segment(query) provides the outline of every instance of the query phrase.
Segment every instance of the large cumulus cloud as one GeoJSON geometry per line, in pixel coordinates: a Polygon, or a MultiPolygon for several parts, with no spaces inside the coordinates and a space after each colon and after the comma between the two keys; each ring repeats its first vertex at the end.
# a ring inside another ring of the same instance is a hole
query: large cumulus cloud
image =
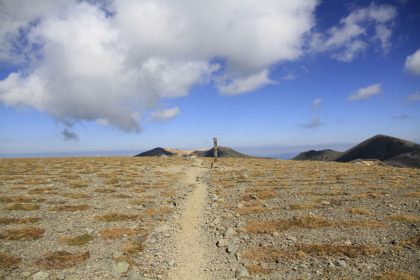
{"type": "Polygon", "coordinates": [[[126,131],[139,132],[142,114],[158,108],[161,99],[185,96],[195,84],[214,85],[221,93],[235,95],[254,90],[266,84],[275,83],[270,77],[270,66],[279,62],[297,59],[302,55],[306,37],[314,24],[314,12],[317,0],[280,1],[236,0],[193,1],[147,0],[84,1],[22,0],[22,1],[0,1],[0,59],[2,64],[17,69],[0,82],[0,102],[8,106],[16,107],[29,106],[46,113],[69,127],[78,121],[95,121],[102,125],[112,125],[126,131]]]}

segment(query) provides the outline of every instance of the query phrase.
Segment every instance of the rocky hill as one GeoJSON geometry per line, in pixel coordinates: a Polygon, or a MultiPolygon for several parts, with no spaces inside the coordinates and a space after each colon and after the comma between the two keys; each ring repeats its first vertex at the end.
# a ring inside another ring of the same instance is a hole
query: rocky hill
{"type": "Polygon", "coordinates": [[[318,151],[312,150],[305,152],[303,152],[298,155],[291,160],[300,160],[321,161],[333,161],[344,153],[336,151],[329,149],[324,149],[326,150],[322,150],[318,151]]]}
{"type": "Polygon", "coordinates": [[[407,167],[420,168],[420,145],[415,143],[397,138],[384,135],[377,135],[364,141],[350,149],[342,153],[331,150],[313,151],[303,152],[292,160],[310,160],[325,161],[348,162],[361,159],[374,159],[379,160],[393,166],[400,167],[407,167]]]}
{"type": "Polygon", "coordinates": [[[135,157],[164,157],[175,156],[176,154],[165,149],[160,147],[158,147],[151,150],[135,155],[135,157]]]}
{"type": "MultiPolygon", "coordinates": [[[[187,150],[183,150],[167,148],[157,148],[141,153],[134,157],[168,157],[173,156],[194,157],[214,157],[214,148],[208,149],[187,150]]],[[[255,157],[240,153],[231,148],[227,147],[219,146],[218,149],[218,157],[223,158],[255,158],[255,157]]]]}

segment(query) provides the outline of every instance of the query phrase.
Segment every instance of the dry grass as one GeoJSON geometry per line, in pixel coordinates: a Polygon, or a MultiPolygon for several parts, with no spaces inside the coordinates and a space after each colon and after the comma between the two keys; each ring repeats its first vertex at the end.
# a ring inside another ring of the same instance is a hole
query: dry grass
{"type": "Polygon", "coordinates": [[[289,208],[291,210],[300,210],[315,209],[324,208],[328,206],[322,205],[305,204],[298,205],[296,204],[294,205],[290,205],[289,208]]]}
{"type": "Polygon", "coordinates": [[[111,197],[120,198],[132,198],[132,196],[131,195],[121,194],[117,194],[115,195],[111,195],[111,197]]]}
{"type": "Polygon", "coordinates": [[[114,239],[126,236],[131,236],[136,234],[140,232],[139,231],[126,228],[108,228],[110,229],[106,229],[99,231],[99,234],[102,238],[107,239],[114,239]]]}
{"type": "Polygon", "coordinates": [[[18,264],[21,263],[21,258],[11,256],[10,254],[2,252],[0,252],[0,268],[9,268],[18,264]]]}
{"type": "Polygon", "coordinates": [[[267,274],[271,273],[272,270],[268,268],[264,268],[259,265],[255,264],[247,266],[246,267],[246,268],[250,274],[267,274]]]}
{"type": "Polygon", "coordinates": [[[324,218],[315,216],[300,216],[293,220],[273,220],[265,221],[249,220],[245,228],[250,232],[255,233],[271,233],[277,231],[292,230],[296,230],[302,228],[318,228],[332,226],[336,224],[326,221],[324,218]]]}
{"type": "Polygon", "coordinates": [[[420,196],[420,191],[416,191],[416,192],[405,193],[404,196],[405,197],[415,197],[419,198],[420,196]]]}
{"type": "Polygon", "coordinates": [[[353,196],[353,198],[360,198],[364,199],[371,198],[378,198],[383,197],[383,194],[382,193],[368,192],[364,192],[353,196]]]}
{"type": "Polygon", "coordinates": [[[129,254],[133,254],[138,253],[143,251],[144,247],[144,245],[139,241],[127,241],[126,246],[120,250],[129,254]]]}
{"type": "Polygon", "coordinates": [[[70,183],[70,187],[73,188],[83,188],[88,187],[88,184],[87,183],[79,182],[72,182],[74,183],[70,183]]]}
{"type": "Polygon", "coordinates": [[[350,246],[333,245],[315,244],[301,244],[281,249],[271,249],[265,246],[256,247],[243,253],[244,258],[255,261],[260,261],[268,263],[276,262],[280,258],[285,260],[324,256],[346,256],[350,258],[354,258],[364,256],[368,256],[376,254],[380,252],[379,248],[372,247],[368,245],[350,246]]]}
{"type": "Polygon", "coordinates": [[[63,237],[58,240],[62,243],[64,243],[70,246],[78,246],[83,245],[87,243],[92,240],[93,240],[93,237],[87,234],[84,235],[83,235],[72,237],[63,237]]]}
{"type": "Polygon", "coordinates": [[[112,193],[116,192],[116,189],[108,188],[99,188],[94,190],[95,192],[104,193],[112,193]]]}
{"type": "Polygon", "coordinates": [[[14,196],[10,197],[0,197],[0,202],[4,203],[13,202],[31,202],[31,199],[27,198],[29,197],[21,196],[14,196]]]}
{"type": "Polygon", "coordinates": [[[81,193],[66,193],[61,195],[64,197],[67,197],[75,199],[86,198],[90,198],[91,196],[87,194],[81,193]]]}
{"type": "Polygon", "coordinates": [[[398,243],[398,246],[404,246],[408,245],[409,246],[413,246],[419,248],[420,248],[420,235],[416,235],[404,240],[403,240],[398,243]]]}
{"type": "Polygon", "coordinates": [[[32,223],[36,222],[40,220],[40,218],[26,218],[18,219],[14,218],[0,217],[0,224],[21,224],[32,223]]]}
{"type": "Polygon", "coordinates": [[[285,209],[284,207],[280,206],[276,207],[254,207],[236,208],[234,211],[235,214],[243,215],[258,214],[258,213],[271,212],[278,210],[285,209]]]}
{"type": "Polygon", "coordinates": [[[42,258],[36,261],[36,265],[43,268],[48,270],[55,269],[63,269],[75,266],[75,265],[84,263],[90,256],[89,251],[79,254],[72,254],[65,251],[61,251],[57,252],[52,252],[44,254],[42,258]]]}
{"type": "Polygon", "coordinates": [[[140,219],[141,217],[140,215],[132,214],[124,214],[116,212],[112,212],[107,214],[96,216],[92,219],[99,221],[128,221],[128,220],[132,221],[140,219]]]}
{"type": "Polygon", "coordinates": [[[373,228],[387,228],[388,226],[388,224],[378,221],[348,221],[344,222],[341,222],[340,224],[345,226],[354,227],[373,228]]]}
{"type": "Polygon", "coordinates": [[[19,210],[28,211],[32,211],[40,209],[40,206],[35,204],[21,204],[17,203],[15,204],[14,204],[4,207],[3,210],[19,210]]]}
{"type": "Polygon", "coordinates": [[[419,279],[407,273],[402,272],[390,271],[388,272],[386,272],[380,275],[375,276],[372,280],[416,280],[419,279]]]}
{"type": "Polygon", "coordinates": [[[394,214],[387,217],[387,220],[395,222],[408,223],[418,223],[419,221],[419,220],[416,216],[407,214],[394,214]]]}
{"type": "Polygon", "coordinates": [[[83,204],[79,205],[63,205],[50,207],[48,210],[51,211],[61,211],[72,212],[77,211],[86,210],[90,209],[90,206],[86,204],[83,204]]]}
{"type": "Polygon", "coordinates": [[[362,208],[352,208],[348,210],[348,213],[352,214],[363,215],[368,215],[372,214],[372,212],[366,209],[362,208]]]}
{"type": "Polygon", "coordinates": [[[29,190],[28,193],[29,194],[56,194],[58,193],[54,190],[58,189],[55,187],[40,187],[42,188],[37,188],[29,190]]]}
{"type": "Polygon", "coordinates": [[[27,239],[37,239],[41,238],[45,230],[40,228],[31,226],[26,226],[28,227],[24,227],[15,229],[9,229],[4,232],[0,235],[0,239],[10,240],[27,239]]]}

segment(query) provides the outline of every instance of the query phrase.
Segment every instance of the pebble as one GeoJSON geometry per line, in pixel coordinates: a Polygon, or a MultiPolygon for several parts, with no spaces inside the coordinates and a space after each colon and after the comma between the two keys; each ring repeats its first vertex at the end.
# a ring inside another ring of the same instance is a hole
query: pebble
{"type": "Polygon", "coordinates": [[[49,277],[49,273],[48,273],[44,271],[40,271],[38,272],[35,274],[34,274],[32,279],[35,280],[44,280],[48,278],[49,277]]]}
{"type": "Polygon", "coordinates": [[[28,271],[26,271],[21,274],[22,276],[22,277],[26,278],[30,277],[32,273],[28,271]]]}
{"type": "Polygon", "coordinates": [[[295,242],[297,240],[296,237],[292,236],[287,236],[286,239],[287,240],[295,242]]]}
{"type": "Polygon", "coordinates": [[[66,274],[61,272],[62,273],[59,273],[56,277],[57,280],[62,280],[66,279],[66,274]]]}
{"type": "Polygon", "coordinates": [[[342,259],[338,261],[337,260],[336,265],[342,268],[346,268],[347,266],[347,262],[343,259],[342,259]]]}
{"type": "Polygon", "coordinates": [[[240,267],[236,272],[235,277],[241,279],[241,278],[245,278],[250,277],[250,275],[246,268],[244,267],[240,267]]]}
{"type": "Polygon", "coordinates": [[[115,273],[124,273],[128,270],[129,266],[129,263],[125,261],[119,261],[121,262],[114,263],[112,266],[112,271],[115,273]]]}
{"type": "Polygon", "coordinates": [[[140,273],[133,271],[132,271],[127,274],[127,278],[130,280],[144,280],[145,278],[141,275],[140,274],[140,273]]]}
{"type": "Polygon", "coordinates": [[[221,239],[216,243],[217,247],[223,247],[228,245],[227,242],[227,240],[225,239],[221,239]]]}
{"type": "Polygon", "coordinates": [[[230,253],[235,253],[237,251],[238,247],[238,246],[234,244],[230,244],[227,249],[227,252],[230,253]]]}

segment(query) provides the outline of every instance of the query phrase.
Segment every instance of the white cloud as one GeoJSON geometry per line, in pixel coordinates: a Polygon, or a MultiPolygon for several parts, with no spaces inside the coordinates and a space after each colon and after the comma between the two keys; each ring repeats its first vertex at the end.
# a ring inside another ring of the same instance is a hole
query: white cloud
{"type": "Polygon", "coordinates": [[[283,79],[291,81],[296,79],[297,77],[297,76],[294,72],[290,72],[289,74],[283,77],[283,79]]]}
{"type": "Polygon", "coordinates": [[[152,112],[150,121],[151,120],[161,120],[159,121],[171,119],[180,114],[180,111],[178,107],[174,107],[174,108],[162,110],[157,110],[156,112],[152,112]]]}
{"type": "Polygon", "coordinates": [[[349,62],[358,56],[358,54],[366,50],[370,45],[376,41],[380,42],[382,50],[386,53],[390,50],[391,46],[390,38],[392,34],[393,22],[397,15],[397,8],[387,5],[378,5],[372,3],[368,8],[361,8],[354,11],[346,17],[341,19],[339,25],[331,27],[326,34],[317,33],[313,34],[310,51],[315,53],[320,52],[330,52],[332,58],[344,62],[349,62]]]}
{"type": "Polygon", "coordinates": [[[319,105],[322,103],[323,99],[321,98],[316,99],[313,103],[312,103],[310,107],[311,109],[315,109],[319,107],[319,105]]]}
{"type": "Polygon", "coordinates": [[[415,75],[420,76],[420,49],[418,49],[415,53],[407,57],[405,63],[404,67],[406,71],[407,71],[413,75],[415,75]]]}
{"type": "Polygon", "coordinates": [[[407,102],[409,102],[420,101],[420,93],[416,93],[408,95],[404,101],[407,102]]]}
{"type": "Polygon", "coordinates": [[[265,85],[276,83],[268,78],[268,70],[264,70],[260,72],[260,73],[243,78],[237,78],[232,81],[226,85],[219,85],[219,89],[221,93],[228,95],[237,95],[242,93],[247,92],[253,91],[265,85]]]}
{"type": "Polygon", "coordinates": [[[381,93],[381,87],[382,83],[378,83],[364,88],[360,88],[356,93],[352,93],[348,98],[348,100],[353,101],[361,99],[365,99],[369,98],[374,95],[381,93]]]}
{"type": "Polygon", "coordinates": [[[280,62],[294,60],[302,56],[306,37],[314,25],[314,13],[318,0],[281,1],[277,0],[260,1],[256,0],[207,1],[131,0],[88,1],[21,0],[23,1],[0,1],[0,59],[2,63],[13,65],[19,69],[0,82],[0,102],[11,107],[29,106],[46,113],[66,125],[82,121],[94,121],[100,124],[114,126],[126,131],[141,131],[139,121],[143,113],[158,108],[161,98],[174,98],[187,95],[194,85],[209,84],[218,88],[221,93],[234,95],[254,90],[274,82],[269,79],[270,66],[280,62]]]}
{"type": "Polygon", "coordinates": [[[319,126],[323,124],[320,121],[319,117],[315,115],[314,114],[311,118],[311,121],[309,123],[301,124],[300,126],[304,128],[314,128],[319,126]]]}

